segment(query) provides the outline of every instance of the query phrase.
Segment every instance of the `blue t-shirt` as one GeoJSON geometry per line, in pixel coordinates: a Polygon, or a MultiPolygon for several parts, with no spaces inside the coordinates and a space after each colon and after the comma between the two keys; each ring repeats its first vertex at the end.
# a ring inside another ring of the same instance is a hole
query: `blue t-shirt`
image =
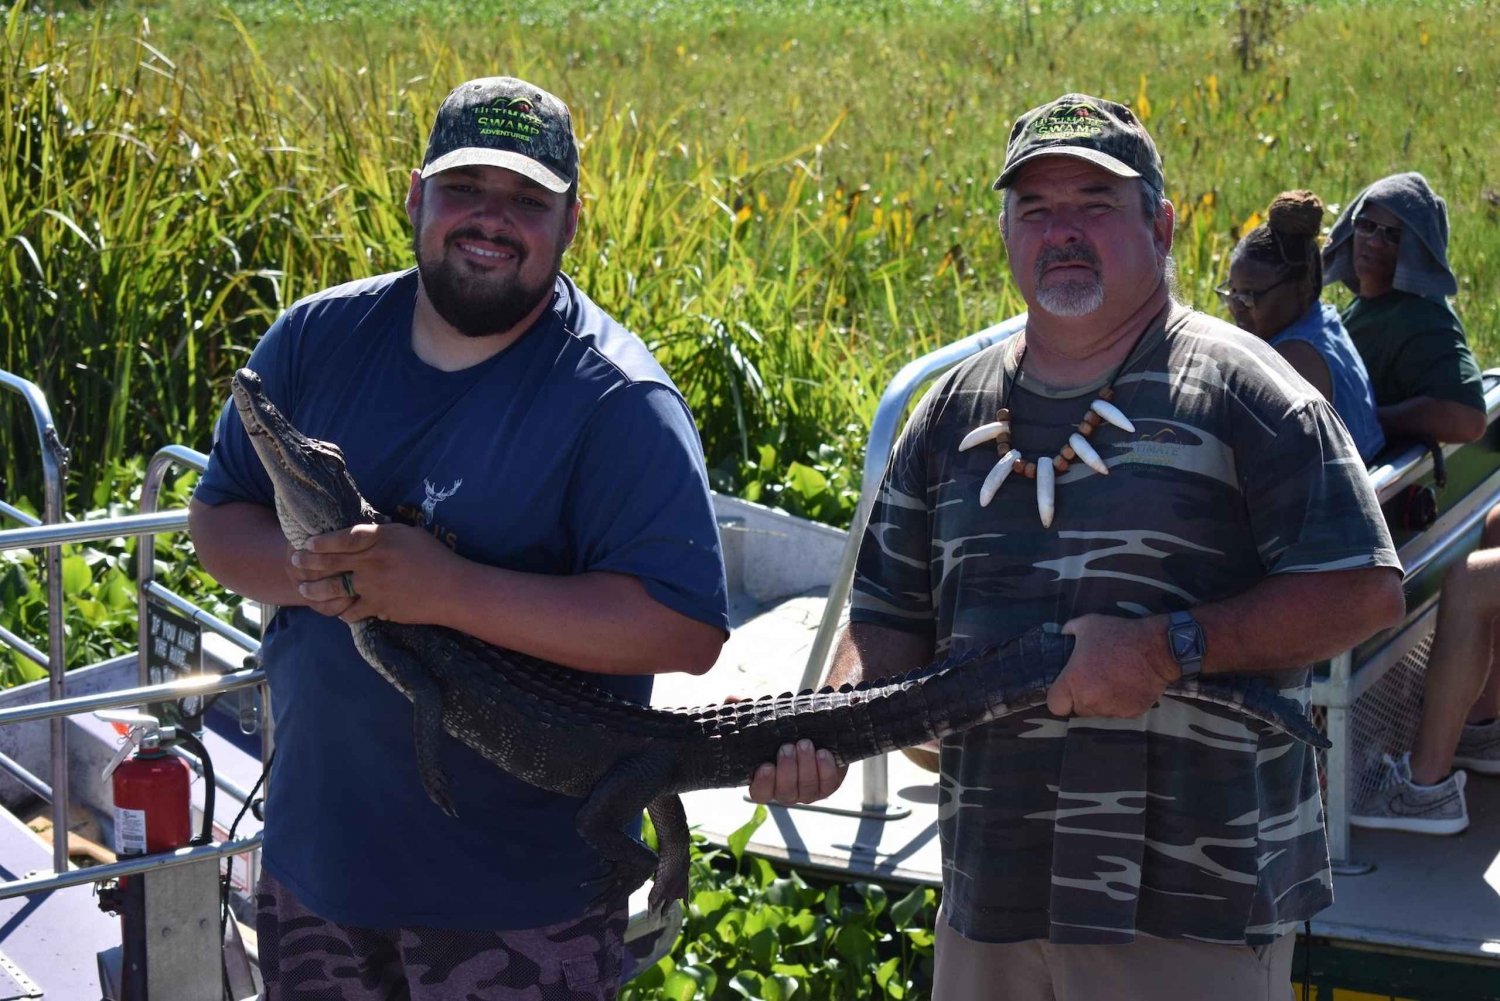
{"type": "MultiPolygon", "coordinates": [[[[363,494],[381,512],[429,531],[465,558],[521,571],[555,574],[607,571],[636,576],[657,602],[727,631],[726,582],[698,434],[682,397],[639,339],[608,317],[564,276],[558,276],[552,307],[512,347],[470,368],[446,373],[421,362],[410,346],[417,277],[410,271],[346,284],[298,302],[276,321],[249,359],[271,399],[303,433],[338,443],[363,494]]],[[[363,662],[344,623],[304,608],[287,608],[275,615],[263,641],[278,748],[267,805],[263,864],[307,906],[326,919],[366,927],[526,928],[555,923],[583,913],[595,891],[579,884],[603,873],[603,862],[577,835],[573,817],[581,801],[542,791],[514,779],[445,734],[441,753],[459,818],[447,817],[429,800],[416,774],[412,705],[363,662]]],[[[235,501],[272,505],[272,488],[232,406],[225,409],[196,499],[211,505],[235,501]]],[[[632,701],[649,701],[651,677],[589,675],[590,680],[632,701]]]]}
{"type": "Polygon", "coordinates": [[[1291,340],[1306,341],[1316,349],[1328,367],[1332,394],[1329,401],[1349,432],[1363,461],[1368,464],[1385,445],[1385,438],[1378,419],[1374,394],[1365,364],[1344,326],[1336,307],[1316,300],[1304,314],[1269,340],[1272,347],[1291,340]]]}

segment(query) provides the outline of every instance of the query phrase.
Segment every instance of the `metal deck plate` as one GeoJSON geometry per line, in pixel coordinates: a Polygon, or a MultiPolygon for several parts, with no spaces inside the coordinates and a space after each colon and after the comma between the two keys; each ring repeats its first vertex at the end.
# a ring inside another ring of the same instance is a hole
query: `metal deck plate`
{"type": "Polygon", "coordinates": [[[23,1001],[23,999],[39,999],[44,997],[43,991],[5,954],[0,953],[0,1001],[23,1001]]]}

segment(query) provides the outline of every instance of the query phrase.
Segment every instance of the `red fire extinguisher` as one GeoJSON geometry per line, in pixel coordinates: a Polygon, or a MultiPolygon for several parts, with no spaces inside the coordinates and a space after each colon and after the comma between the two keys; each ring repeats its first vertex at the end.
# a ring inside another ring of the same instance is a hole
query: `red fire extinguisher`
{"type": "Polygon", "coordinates": [[[104,777],[112,782],[115,822],[115,850],[119,856],[147,854],[171,851],[188,845],[192,839],[190,787],[193,773],[187,763],[178,757],[167,753],[161,744],[175,736],[171,727],[163,728],[155,717],[140,713],[99,713],[124,734],[126,740],[104,771],[104,777]]]}
{"type": "MultiPolygon", "coordinates": [[[[153,715],[131,712],[98,712],[98,717],[112,723],[125,738],[102,774],[112,785],[115,819],[115,848],[120,857],[172,851],[207,840],[192,838],[190,786],[193,773],[185,761],[167,752],[166,745],[183,741],[199,754],[208,776],[207,755],[200,742],[189,733],[170,726],[163,727],[153,715]]],[[[148,1001],[148,949],[146,939],[146,901],[144,884],[140,876],[123,876],[100,886],[97,899],[102,910],[120,915],[122,940],[118,992],[108,996],[119,1001],[148,1001]]],[[[206,803],[205,828],[212,817],[212,796],[206,803]]]]}

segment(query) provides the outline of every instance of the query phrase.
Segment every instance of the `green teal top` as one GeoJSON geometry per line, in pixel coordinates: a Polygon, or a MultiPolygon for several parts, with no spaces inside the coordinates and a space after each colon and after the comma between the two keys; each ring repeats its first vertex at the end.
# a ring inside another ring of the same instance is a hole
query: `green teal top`
{"type": "Polygon", "coordinates": [[[1356,298],[1342,314],[1344,325],[1364,361],[1378,406],[1387,406],[1420,396],[1461,403],[1483,411],[1485,407],[1481,370],[1468,345],[1461,322],[1445,300],[1394,290],[1373,298],[1356,298]]]}

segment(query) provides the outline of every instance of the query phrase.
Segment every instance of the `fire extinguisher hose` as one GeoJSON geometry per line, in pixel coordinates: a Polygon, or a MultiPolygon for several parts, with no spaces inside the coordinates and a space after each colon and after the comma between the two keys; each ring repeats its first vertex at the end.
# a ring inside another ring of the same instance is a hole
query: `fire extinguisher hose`
{"type": "Polygon", "coordinates": [[[203,818],[200,834],[188,843],[193,846],[206,845],[213,842],[213,823],[216,793],[215,774],[211,760],[204,744],[194,735],[185,729],[178,728],[176,739],[188,748],[200,761],[205,785],[203,818]]]}

